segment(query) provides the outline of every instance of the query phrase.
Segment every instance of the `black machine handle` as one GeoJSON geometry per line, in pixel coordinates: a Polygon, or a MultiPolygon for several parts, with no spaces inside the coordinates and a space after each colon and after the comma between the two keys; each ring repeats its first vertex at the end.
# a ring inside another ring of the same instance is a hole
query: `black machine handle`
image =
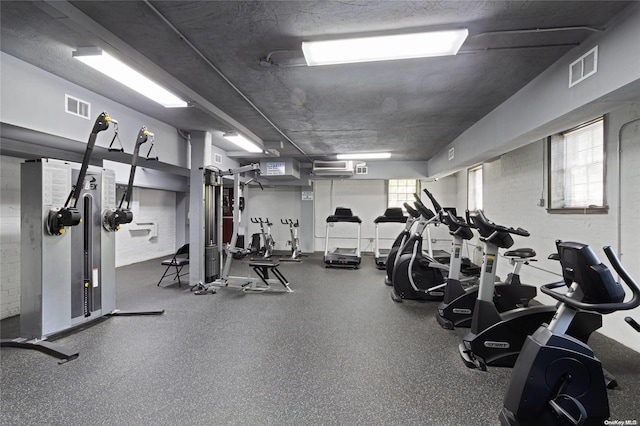
{"type": "Polygon", "coordinates": [[[250,221],[253,223],[257,223],[255,224],[262,223],[263,223],[262,218],[252,218],[254,217],[250,218],[250,221]]]}
{"type": "Polygon", "coordinates": [[[408,213],[414,218],[418,218],[420,215],[420,213],[415,209],[405,202],[403,205],[408,213]]]}
{"type": "Polygon", "coordinates": [[[479,221],[481,225],[489,228],[494,231],[501,232],[506,232],[512,234],[529,237],[530,233],[526,230],[519,227],[518,228],[508,227],[501,225],[496,224],[486,218],[486,217],[481,209],[478,209],[474,215],[470,215],[467,211],[467,218],[470,218],[475,221],[479,221]]]}
{"type": "Polygon", "coordinates": [[[460,228],[470,228],[473,226],[467,222],[462,218],[458,216],[457,216],[456,212],[454,208],[444,208],[443,210],[451,222],[455,225],[460,228]]]}
{"type": "Polygon", "coordinates": [[[441,206],[430,192],[425,188],[423,190],[428,197],[431,201],[433,205],[436,212],[440,213],[443,209],[441,206]]]}
{"type": "Polygon", "coordinates": [[[294,227],[298,227],[299,225],[298,218],[294,223],[293,219],[283,219],[281,218],[280,220],[281,224],[285,225],[289,225],[294,227]]]}
{"type": "Polygon", "coordinates": [[[423,216],[428,220],[432,219],[435,215],[432,211],[425,206],[422,202],[419,195],[416,193],[414,193],[415,200],[414,204],[419,213],[423,216]]]}
{"type": "Polygon", "coordinates": [[[541,291],[557,300],[574,308],[604,313],[615,311],[632,309],[640,305],[640,287],[636,281],[629,275],[610,246],[606,246],[603,250],[615,270],[625,283],[631,290],[633,295],[632,299],[627,302],[609,303],[596,304],[590,303],[586,303],[571,299],[564,294],[556,292],[552,289],[567,285],[564,281],[543,285],[542,284],[541,291]]]}
{"type": "Polygon", "coordinates": [[[103,225],[107,231],[118,231],[121,225],[133,222],[133,213],[130,209],[130,203],[133,191],[133,187],[138,160],[141,146],[154,136],[145,126],[142,126],[137,136],[131,162],[131,166],[128,185],[123,195],[117,208],[105,212],[103,216],[103,225]]]}
{"type": "Polygon", "coordinates": [[[625,317],[625,321],[633,328],[638,332],[640,332],[640,324],[631,317],[625,317]]]}
{"type": "Polygon", "coordinates": [[[49,214],[46,220],[46,226],[47,232],[51,235],[58,236],[64,234],[65,227],[78,225],[82,221],[82,216],[77,207],[77,202],[83,187],[84,181],[98,133],[108,128],[110,122],[116,123],[116,121],[110,118],[106,112],[102,112],[96,119],[88,140],[79,174],[75,185],[72,189],[63,207],[58,209],[52,209],[49,214]]]}
{"type": "Polygon", "coordinates": [[[96,120],[88,141],[80,171],[74,188],[64,207],[76,208],[77,204],[89,164],[98,133],[108,128],[110,122],[116,122],[110,118],[106,112],[102,112],[96,120]]]}

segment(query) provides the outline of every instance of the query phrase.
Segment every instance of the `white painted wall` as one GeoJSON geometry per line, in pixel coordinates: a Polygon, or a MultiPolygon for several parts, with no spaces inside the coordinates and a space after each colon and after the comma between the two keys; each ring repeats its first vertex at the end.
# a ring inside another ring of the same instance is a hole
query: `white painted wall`
{"type": "Polygon", "coordinates": [[[116,234],[116,267],[122,266],[147,260],[174,253],[177,247],[176,238],[176,192],[153,189],[134,188],[131,209],[134,215],[134,222],[122,226],[116,234]],[[157,231],[137,230],[139,223],[152,223],[157,231]]]}
{"type": "MultiPolygon", "coordinates": [[[[488,218],[500,224],[527,229],[532,234],[528,238],[514,236],[514,247],[531,247],[536,249],[538,262],[522,270],[523,282],[539,285],[559,280],[559,268],[557,262],[546,259],[549,254],[555,251],[555,239],[572,240],[590,245],[603,263],[609,264],[601,248],[607,245],[617,248],[617,203],[618,173],[616,149],[618,131],[623,123],[640,116],[638,104],[612,112],[610,116],[606,141],[607,157],[606,194],[609,210],[607,214],[548,214],[545,208],[535,205],[545,187],[545,164],[544,159],[545,143],[541,140],[500,156],[497,160],[484,164],[484,209],[488,218]]],[[[638,216],[640,209],[640,173],[637,166],[640,162],[640,124],[636,123],[625,128],[622,140],[622,222],[621,227],[623,263],[632,276],[640,280],[640,247],[637,236],[640,231],[640,220],[638,216]]],[[[631,315],[640,320],[640,309],[605,315],[602,333],[640,352],[640,336],[623,322],[624,316],[631,315]]],[[[501,259],[497,273],[503,277],[511,269],[506,261],[501,259]]],[[[540,294],[537,299],[546,305],[555,303],[550,297],[540,294]]],[[[466,188],[457,192],[466,192],[466,188]]]]}
{"type": "MultiPolygon", "coordinates": [[[[9,124],[86,143],[95,120],[101,112],[106,111],[114,119],[118,121],[120,140],[126,153],[132,153],[139,130],[144,124],[155,136],[154,150],[158,153],[159,161],[183,167],[189,167],[188,144],[178,134],[176,128],[121,105],[20,60],[0,51],[0,85],[2,89],[0,100],[0,121],[9,124]],[[89,120],[69,114],[64,111],[65,93],[91,104],[91,115],[89,120]]],[[[96,141],[96,146],[108,147],[113,135],[113,125],[105,131],[100,133],[96,141]]]]}
{"type": "MultiPolygon", "coordinates": [[[[289,226],[281,224],[281,219],[289,219],[298,220],[301,226],[310,226],[307,222],[306,218],[302,217],[301,206],[301,187],[276,187],[274,188],[266,187],[261,191],[259,187],[251,186],[247,192],[245,220],[262,218],[264,220],[269,219],[273,224],[271,228],[271,234],[276,244],[275,250],[289,251],[292,247],[286,243],[291,239],[290,235],[289,226]]],[[[247,244],[250,244],[252,234],[256,233],[260,233],[260,225],[248,222],[248,230],[246,238],[247,244]]]]}

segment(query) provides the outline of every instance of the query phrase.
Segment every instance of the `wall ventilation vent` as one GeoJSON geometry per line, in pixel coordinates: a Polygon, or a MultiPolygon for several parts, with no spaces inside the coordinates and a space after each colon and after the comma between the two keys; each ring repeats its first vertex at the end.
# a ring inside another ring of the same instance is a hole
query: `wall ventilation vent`
{"type": "Polygon", "coordinates": [[[313,162],[312,173],[317,176],[342,176],[346,177],[354,175],[354,166],[353,161],[321,161],[317,160],[313,162]]]}
{"type": "Polygon", "coordinates": [[[584,80],[597,72],[598,51],[598,47],[596,46],[571,64],[569,67],[569,88],[584,80]]]}
{"type": "Polygon", "coordinates": [[[90,119],[90,103],[81,100],[72,96],[65,94],[65,112],[77,116],[87,119],[90,119]]]}
{"type": "Polygon", "coordinates": [[[356,168],[356,174],[359,175],[364,175],[368,174],[368,167],[365,165],[357,165],[356,168]]]}
{"type": "Polygon", "coordinates": [[[217,164],[221,164],[222,162],[222,158],[220,154],[216,153],[214,153],[213,161],[217,164]]]}
{"type": "Polygon", "coordinates": [[[449,149],[448,154],[448,160],[451,161],[454,159],[454,147],[453,147],[449,149]]]}

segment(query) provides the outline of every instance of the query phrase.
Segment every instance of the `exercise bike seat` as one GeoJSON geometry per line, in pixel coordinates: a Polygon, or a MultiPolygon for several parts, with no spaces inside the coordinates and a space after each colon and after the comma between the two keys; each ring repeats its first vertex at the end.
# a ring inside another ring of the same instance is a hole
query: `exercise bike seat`
{"type": "Polygon", "coordinates": [[[531,258],[536,256],[536,253],[534,249],[528,248],[519,248],[517,249],[508,251],[504,253],[505,258],[506,257],[515,257],[525,259],[531,258]]]}

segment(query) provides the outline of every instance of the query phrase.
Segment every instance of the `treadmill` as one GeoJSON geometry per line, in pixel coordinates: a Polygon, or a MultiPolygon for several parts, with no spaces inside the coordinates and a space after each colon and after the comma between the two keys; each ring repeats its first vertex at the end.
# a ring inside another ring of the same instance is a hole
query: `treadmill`
{"type": "Polygon", "coordinates": [[[408,217],[403,215],[402,208],[396,207],[392,208],[387,208],[382,216],[378,216],[374,221],[375,227],[375,249],[374,247],[375,262],[378,269],[385,269],[388,254],[391,249],[381,249],[379,245],[379,223],[399,223],[406,224],[408,217]]]}
{"type": "Polygon", "coordinates": [[[337,207],[334,214],[326,218],[326,227],[325,248],[324,259],[325,267],[350,267],[357,269],[361,261],[360,245],[361,227],[361,220],[358,216],[354,216],[351,209],[342,207],[337,207]],[[331,223],[352,223],[357,224],[357,244],[356,248],[336,248],[329,252],[329,232],[331,223]]]}

